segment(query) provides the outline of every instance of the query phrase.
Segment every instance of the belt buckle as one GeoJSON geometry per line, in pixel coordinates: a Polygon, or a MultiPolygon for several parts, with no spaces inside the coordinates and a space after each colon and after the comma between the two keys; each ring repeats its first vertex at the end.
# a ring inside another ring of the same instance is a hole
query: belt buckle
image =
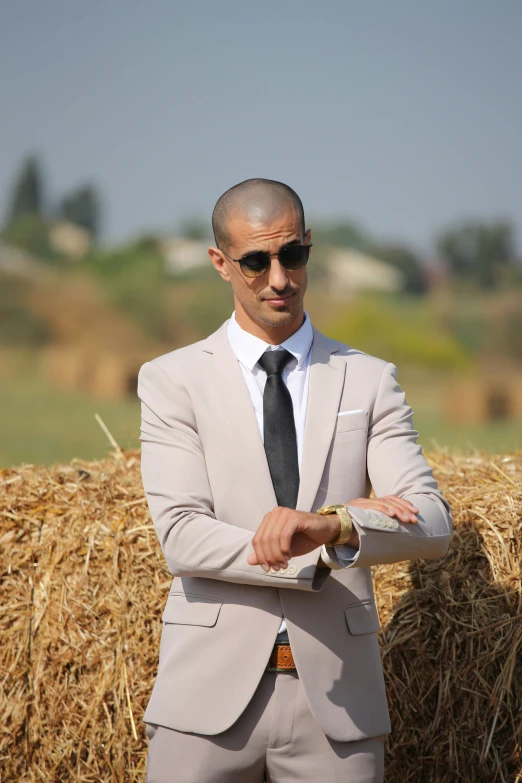
{"type": "MultiPolygon", "coordinates": [[[[270,666],[270,658],[266,669],[268,672],[283,673],[287,673],[296,672],[297,670],[295,666],[295,660],[293,667],[274,667],[270,666]]],[[[286,641],[285,643],[275,644],[270,657],[271,658],[277,648],[282,647],[289,647],[289,645],[286,641]]]]}

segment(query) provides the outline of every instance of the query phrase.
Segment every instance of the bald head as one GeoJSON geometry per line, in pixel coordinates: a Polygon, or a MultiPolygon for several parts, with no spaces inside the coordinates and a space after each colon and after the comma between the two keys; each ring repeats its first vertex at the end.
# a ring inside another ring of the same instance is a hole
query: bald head
{"type": "Polygon", "coordinates": [[[225,192],[218,200],[215,206],[212,217],[212,226],[217,247],[223,249],[229,245],[230,237],[228,228],[231,217],[239,215],[247,218],[250,222],[268,225],[289,210],[295,211],[299,218],[303,235],[305,231],[305,223],[303,206],[300,198],[293,189],[281,182],[265,179],[249,179],[234,186],[225,192]]]}

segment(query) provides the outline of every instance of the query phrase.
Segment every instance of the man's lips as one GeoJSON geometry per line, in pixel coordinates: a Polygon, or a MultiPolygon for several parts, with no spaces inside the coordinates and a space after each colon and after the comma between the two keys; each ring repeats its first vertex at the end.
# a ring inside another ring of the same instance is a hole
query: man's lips
{"type": "Polygon", "coordinates": [[[291,298],[295,295],[294,292],[292,292],[282,297],[278,297],[268,298],[264,299],[264,301],[272,305],[277,306],[282,306],[289,302],[291,298]]]}

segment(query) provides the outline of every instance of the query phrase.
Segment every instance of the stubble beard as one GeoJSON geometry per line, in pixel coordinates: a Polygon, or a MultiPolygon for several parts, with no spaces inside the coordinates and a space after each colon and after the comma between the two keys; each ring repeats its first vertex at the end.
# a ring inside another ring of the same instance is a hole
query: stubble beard
{"type": "Polygon", "coordinates": [[[256,314],[259,319],[264,325],[273,327],[286,326],[299,318],[302,313],[303,308],[301,299],[296,297],[288,305],[282,308],[275,309],[261,302],[256,314]]]}

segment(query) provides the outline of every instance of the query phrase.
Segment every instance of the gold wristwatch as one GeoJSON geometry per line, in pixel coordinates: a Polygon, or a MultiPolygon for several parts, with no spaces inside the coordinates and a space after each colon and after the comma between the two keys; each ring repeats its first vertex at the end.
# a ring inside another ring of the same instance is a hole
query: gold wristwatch
{"type": "Polygon", "coordinates": [[[329,547],[342,545],[347,543],[351,536],[353,531],[353,524],[352,519],[344,504],[335,504],[333,505],[325,506],[319,509],[315,513],[322,515],[338,514],[337,515],[340,521],[341,528],[338,537],[333,541],[326,544],[329,547]]]}

